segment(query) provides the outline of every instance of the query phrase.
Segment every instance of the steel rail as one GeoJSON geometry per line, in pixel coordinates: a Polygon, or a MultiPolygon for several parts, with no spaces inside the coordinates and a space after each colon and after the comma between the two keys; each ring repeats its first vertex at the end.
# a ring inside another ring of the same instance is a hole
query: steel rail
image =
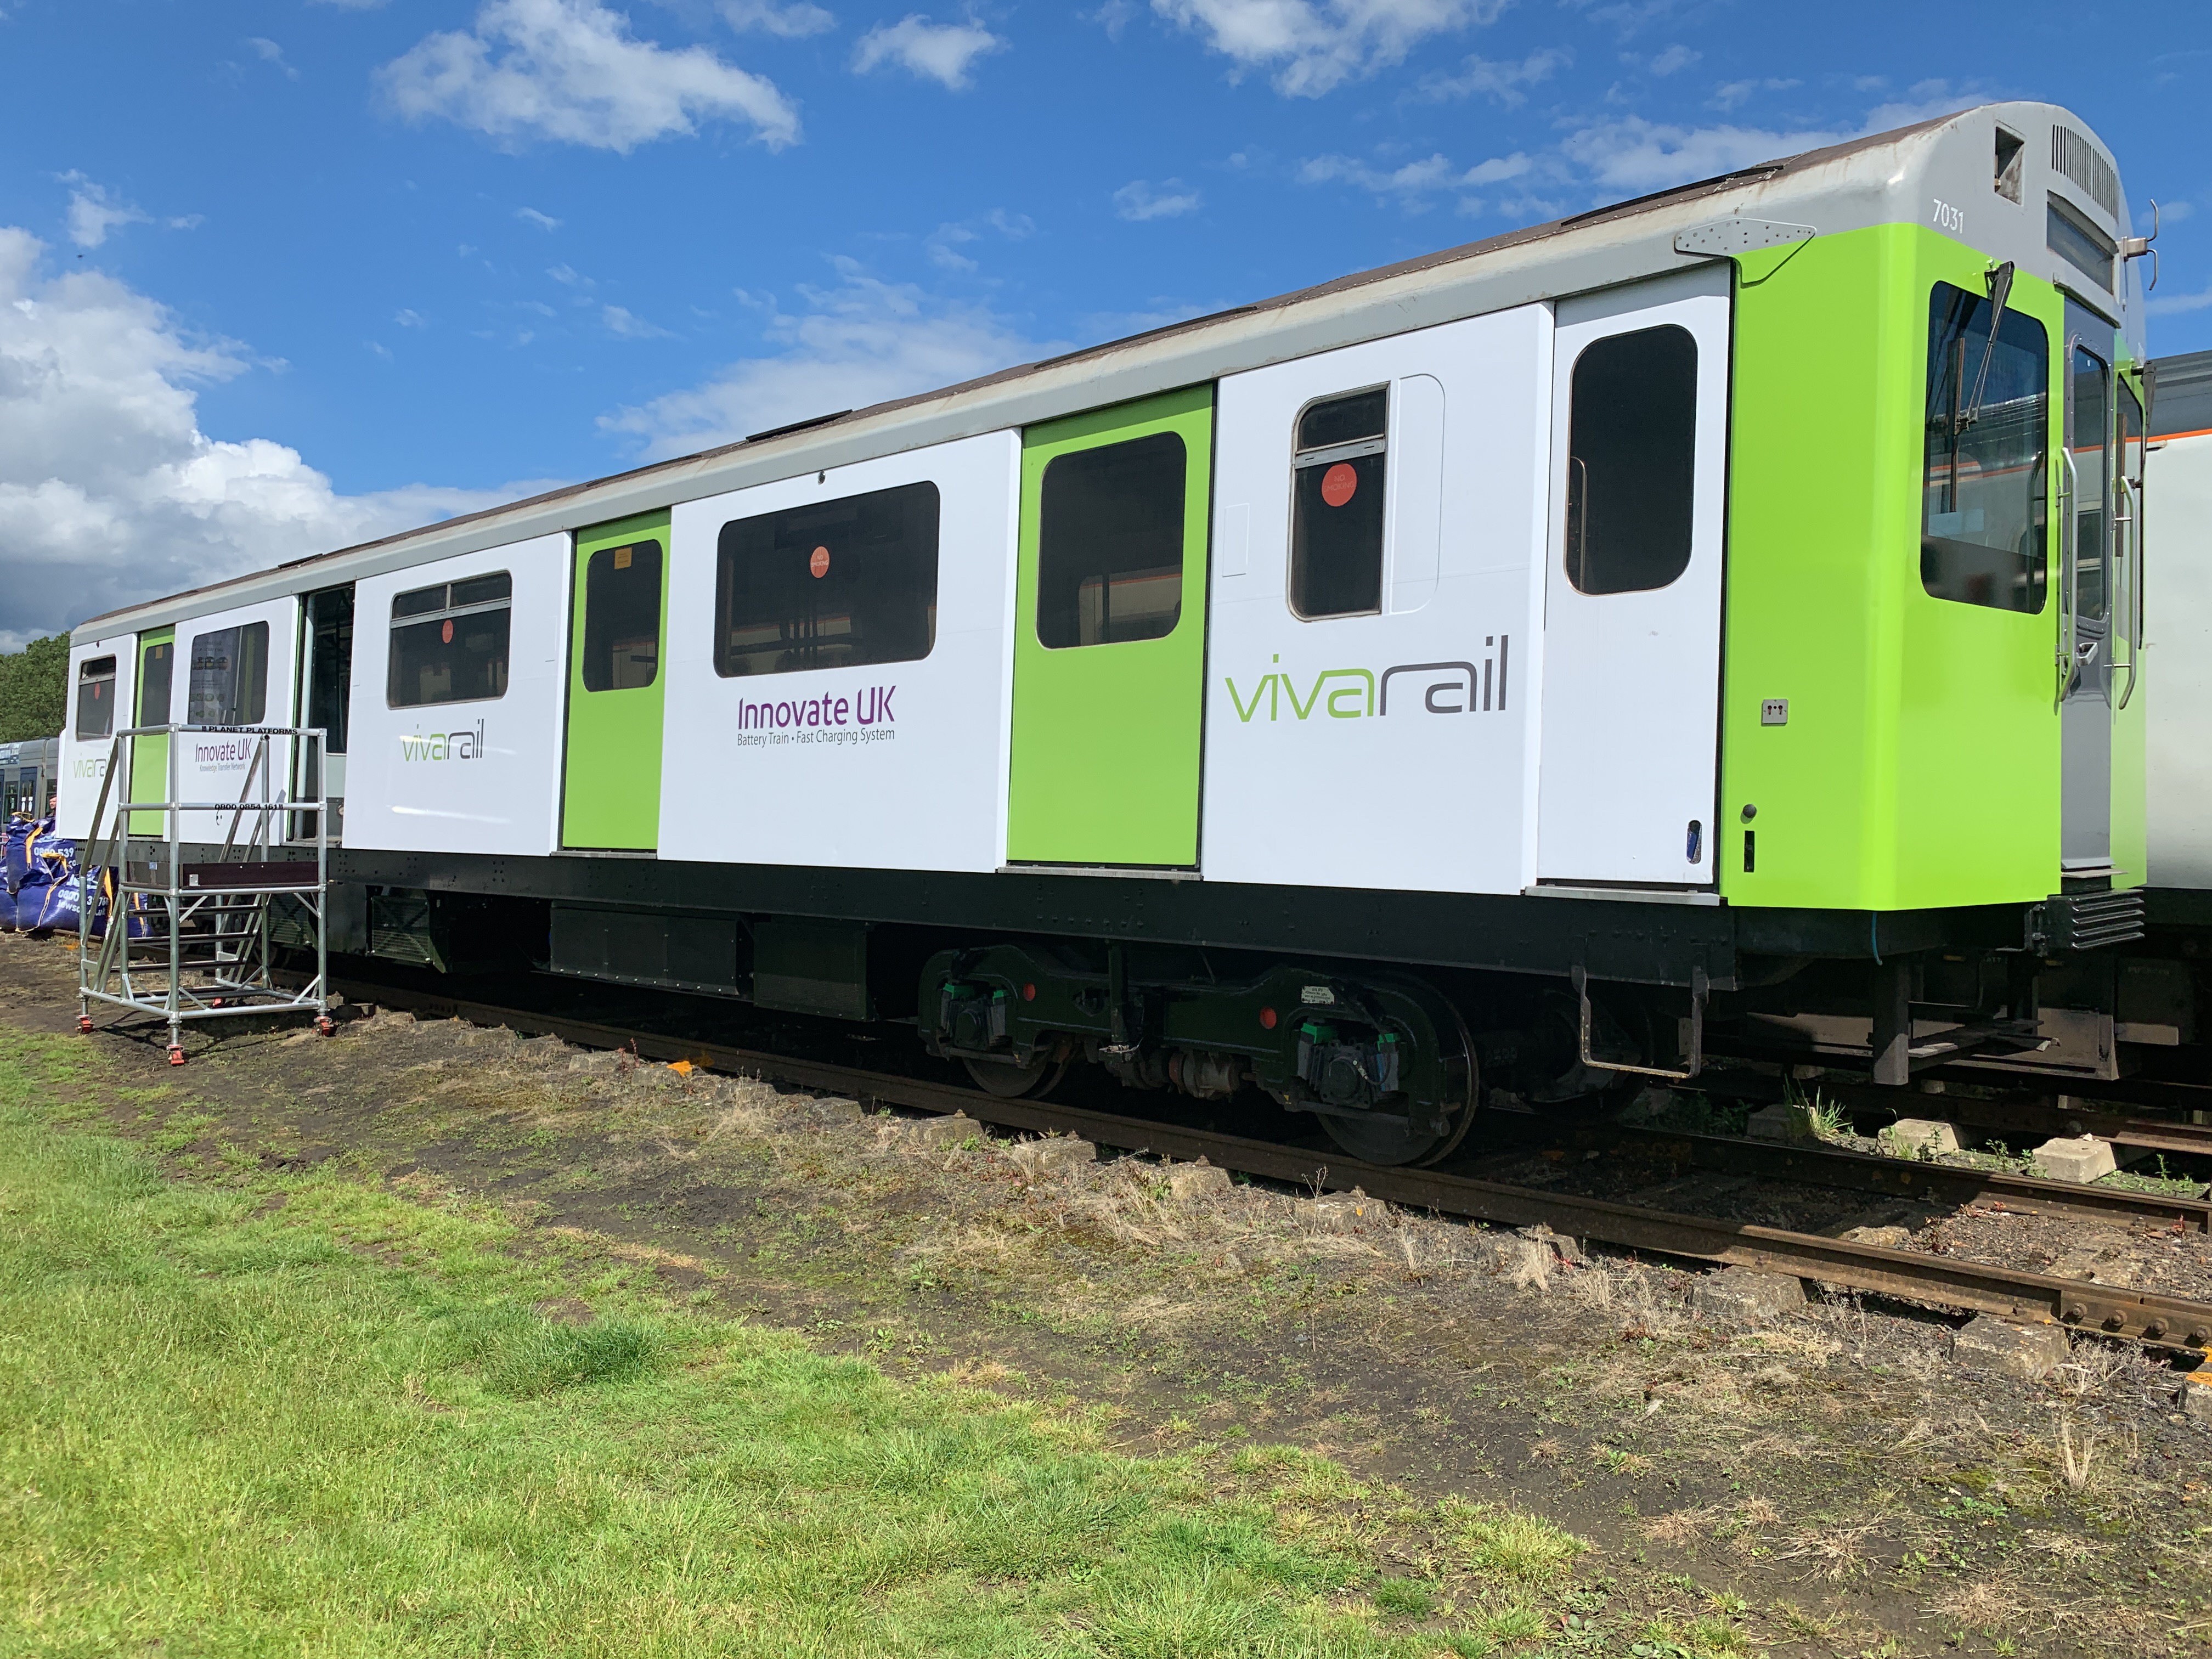
{"type": "Polygon", "coordinates": [[[1841,1148],[1736,1139],[1641,1126],[1609,1126],[1591,1133],[1594,1142],[1672,1150],[1676,1163],[1698,1169],[1952,1205],[1982,1204],[1996,1208],[2112,1223],[2148,1223],[2212,1233],[2212,1200],[2130,1189],[2087,1185],[1971,1168],[1887,1158],[1841,1148]]]}
{"type": "Polygon", "coordinates": [[[1370,1165],[1346,1157],[1035,1100],[1008,1099],[953,1085],[363,981],[340,981],[332,988],[368,1000],[665,1060],[687,1060],[708,1067],[938,1114],[964,1113],[981,1122],[1013,1129],[1075,1133],[1098,1145],[1189,1161],[1200,1158],[1233,1171],[1327,1191],[1354,1189],[1390,1203],[1511,1227],[1545,1225],[1561,1234],[1635,1250],[1785,1273],[1830,1285],[2021,1321],[2057,1322],[2166,1346],[2212,1349],[2212,1304],[1749,1224],[1688,1215],[1420,1169],[1370,1165]]]}

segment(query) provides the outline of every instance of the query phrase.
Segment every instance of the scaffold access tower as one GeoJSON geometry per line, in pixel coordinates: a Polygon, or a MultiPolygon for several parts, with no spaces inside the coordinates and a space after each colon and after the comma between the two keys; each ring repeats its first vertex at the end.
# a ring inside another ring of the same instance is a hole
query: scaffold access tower
{"type": "Polygon", "coordinates": [[[79,921],[80,1030],[91,1030],[93,1005],[104,1002],[165,1020],[171,1065],[185,1063],[181,1037],[185,1022],[313,1011],[323,1032],[331,1032],[325,926],[331,828],[322,792],[322,729],[169,725],[127,728],[115,734],[89,833],[81,845],[79,921]],[[272,908],[285,906],[291,934],[313,951],[313,975],[303,987],[279,985],[271,935],[272,908]],[[222,776],[241,774],[235,799],[185,799],[178,781],[189,753],[195,777],[207,775],[201,760],[214,755],[222,776]],[[128,799],[157,783],[160,799],[128,799]]]}

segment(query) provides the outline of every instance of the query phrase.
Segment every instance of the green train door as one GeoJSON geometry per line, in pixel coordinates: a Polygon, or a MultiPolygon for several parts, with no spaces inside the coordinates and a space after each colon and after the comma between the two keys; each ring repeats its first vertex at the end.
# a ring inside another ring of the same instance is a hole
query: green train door
{"type": "Polygon", "coordinates": [[[565,738],[562,846],[569,849],[650,851],[657,848],[665,688],[660,671],[666,622],[666,575],[670,514],[662,510],[579,532],[575,538],[568,704],[565,738]]]}
{"type": "MultiPolygon", "coordinates": [[[[135,725],[142,727],[171,724],[176,630],[172,627],[143,632],[137,638],[139,655],[135,725]]],[[[161,801],[168,799],[168,742],[167,736],[133,738],[129,800],[161,801]]],[[[167,834],[164,813],[133,812],[129,835],[162,837],[167,834]]]]}
{"type": "Polygon", "coordinates": [[[1194,867],[1197,860],[1213,391],[1209,384],[1030,428],[1024,434],[1006,854],[1012,864],[1194,867]]]}

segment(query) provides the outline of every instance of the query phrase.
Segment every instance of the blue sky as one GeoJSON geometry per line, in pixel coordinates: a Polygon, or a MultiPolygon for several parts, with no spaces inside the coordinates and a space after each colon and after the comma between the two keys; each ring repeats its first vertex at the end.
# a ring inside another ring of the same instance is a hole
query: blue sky
{"type": "Polygon", "coordinates": [[[0,647],[106,607],[838,408],[860,404],[1990,98],[2039,97],[2073,107],[2116,149],[2131,200],[2165,206],[2154,352],[2212,347],[2212,159],[2199,112],[2212,77],[2212,14],[2202,3],[1779,5],[1763,0],[1107,0],[1092,9],[981,3],[919,13],[849,0],[0,0],[0,563],[42,574],[0,585],[0,647]]]}

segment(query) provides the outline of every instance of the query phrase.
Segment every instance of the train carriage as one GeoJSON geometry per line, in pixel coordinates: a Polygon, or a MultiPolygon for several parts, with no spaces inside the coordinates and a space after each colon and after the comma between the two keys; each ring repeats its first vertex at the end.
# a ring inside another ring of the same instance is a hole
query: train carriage
{"type": "Polygon", "coordinates": [[[518,948],[552,970],[849,1018],[907,1020],[988,1088],[1044,1091],[1073,1062],[1200,1097],[1257,1086],[1376,1161],[1440,1158],[1485,1097],[1559,1101],[1638,1075],[1692,1076],[1710,1053],[1863,1067],[1888,1085],[1942,1063],[2109,1078],[2124,1065],[2115,948],[2142,936],[2146,861],[2142,526],[2145,384],[2137,238],[2110,152],[2066,111],[2012,102],[1786,159],[921,396],[819,421],[91,620],[74,635],[77,715],[64,742],[64,830],[88,829],[117,710],[209,728],[177,762],[221,790],[227,726],[321,726],[359,935],[334,944],[443,966],[518,948]]]}

